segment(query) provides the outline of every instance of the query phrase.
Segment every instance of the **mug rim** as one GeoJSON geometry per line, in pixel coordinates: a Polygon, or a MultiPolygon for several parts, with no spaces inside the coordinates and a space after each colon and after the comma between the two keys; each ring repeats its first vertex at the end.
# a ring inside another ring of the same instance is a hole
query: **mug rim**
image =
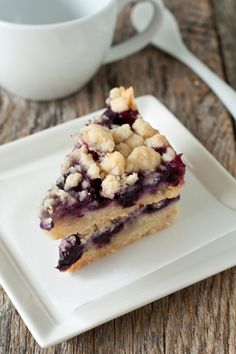
{"type": "Polygon", "coordinates": [[[3,20],[0,19],[0,27],[10,28],[14,29],[23,30],[38,30],[55,29],[59,27],[67,27],[76,24],[77,22],[82,23],[95,17],[100,14],[107,9],[114,0],[107,0],[107,3],[103,6],[96,12],[89,15],[84,16],[80,18],[78,18],[71,20],[60,22],[44,24],[32,24],[16,23],[3,20]]]}

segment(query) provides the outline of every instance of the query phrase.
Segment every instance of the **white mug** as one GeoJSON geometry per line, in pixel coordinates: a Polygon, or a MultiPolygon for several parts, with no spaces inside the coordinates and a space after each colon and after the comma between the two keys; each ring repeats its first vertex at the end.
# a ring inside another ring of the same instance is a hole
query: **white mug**
{"type": "Polygon", "coordinates": [[[148,0],[154,8],[154,15],[148,28],[143,32],[120,44],[111,47],[117,15],[125,5],[133,1],[129,0],[0,0],[0,85],[16,95],[29,99],[38,100],[49,100],[63,97],[72,94],[84,85],[95,73],[103,63],[109,63],[127,56],[141,49],[147,44],[158,29],[162,19],[162,7],[153,0],[148,0]]]}

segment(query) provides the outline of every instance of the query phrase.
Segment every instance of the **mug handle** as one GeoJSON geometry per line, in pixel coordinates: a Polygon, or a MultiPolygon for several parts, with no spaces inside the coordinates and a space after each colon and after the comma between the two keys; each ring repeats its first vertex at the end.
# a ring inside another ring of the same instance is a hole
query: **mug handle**
{"type": "MultiPolygon", "coordinates": [[[[142,49],[149,43],[151,39],[156,33],[160,27],[161,23],[163,19],[163,3],[152,0],[145,0],[145,2],[151,3],[154,9],[153,17],[149,25],[145,30],[134,36],[122,43],[112,46],[109,51],[104,60],[104,64],[110,63],[121,59],[126,57],[142,49]]],[[[124,7],[130,3],[134,3],[134,0],[119,0],[118,5],[118,12],[121,12],[124,7]]]]}

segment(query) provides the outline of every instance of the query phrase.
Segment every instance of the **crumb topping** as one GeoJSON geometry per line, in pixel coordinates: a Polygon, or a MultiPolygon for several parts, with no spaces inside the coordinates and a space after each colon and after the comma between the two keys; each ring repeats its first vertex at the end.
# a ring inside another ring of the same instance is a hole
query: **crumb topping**
{"type": "Polygon", "coordinates": [[[60,170],[62,174],[66,174],[70,167],[72,162],[69,158],[66,157],[65,160],[61,165],[61,166],[60,170]]]}
{"type": "Polygon", "coordinates": [[[100,163],[101,169],[107,174],[111,174],[117,176],[121,176],[124,174],[125,164],[125,159],[123,155],[120,152],[116,151],[112,153],[109,153],[106,155],[105,156],[100,163]]]}
{"type": "Polygon", "coordinates": [[[72,173],[67,176],[64,187],[64,190],[67,191],[75,187],[77,187],[82,180],[82,174],[81,174],[77,172],[73,173],[72,173]]]}
{"type": "Polygon", "coordinates": [[[144,143],[145,143],[145,145],[152,148],[167,147],[169,146],[169,143],[165,136],[160,134],[156,134],[146,139],[144,143]]]}
{"type": "Polygon", "coordinates": [[[168,147],[166,151],[167,152],[162,155],[162,160],[165,162],[169,162],[173,160],[175,158],[176,154],[174,150],[172,149],[174,148],[168,147]]]}
{"type": "Polygon", "coordinates": [[[79,195],[79,199],[81,202],[86,199],[88,195],[88,191],[87,190],[83,190],[78,193],[79,195]]]}
{"type": "Polygon", "coordinates": [[[143,137],[133,132],[127,140],[125,140],[125,142],[129,147],[131,151],[136,147],[141,146],[145,143],[144,142],[143,137]]]}
{"type": "Polygon", "coordinates": [[[121,144],[117,144],[115,148],[116,150],[117,151],[121,153],[124,157],[125,158],[127,158],[129,155],[131,151],[131,148],[127,145],[129,144],[123,143],[119,143],[121,144]]]}
{"type": "Polygon", "coordinates": [[[137,108],[136,103],[134,97],[134,92],[132,87],[126,89],[123,87],[118,87],[120,88],[115,88],[111,90],[107,102],[110,106],[113,112],[122,112],[126,111],[130,109],[132,110],[136,110],[137,108]]]}
{"type": "Polygon", "coordinates": [[[42,202],[41,209],[41,215],[43,228],[48,229],[50,229],[52,225],[53,221],[53,214],[56,209],[57,209],[58,205],[67,204],[69,208],[76,204],[76,199],[72,197],[69,193],[61,189],[57,186],[55,185],[47,192],[42,202]]]}
{"type": "Polygon", "coordinates": [[[61,201],[62,202],[69,202],[70,205],[73,205],[75,202],[74,198],[67,192],[61,189],[56,186],[53,186],[48,192],[46,195],[46,197],[43,202],[47,207],[49,210],[50,215],[51,213],[51,211],[54,205],[56,204],[57,200],[61,201]],[[54,197],[56,194],[57,199],[56,201],[54,197]]]}
{"type": "Polygon", "coordinates": [[[91,147],[95,150],[100,151],[105,153],[108,152],[112,152],[114,149],[114,142],[113,138],[112,133],[109,129],[98,124],[92,124],[82,128],[80,133],[74,135],[74,139],[76,143],[81,143],[81,142],[85,144],[89,147],[91,147]]]}
{"type": "Polygon", "coordinates": [[[109,175],[103,180],[102,185],[102,195],[110,199],[113,199],[115,194],[120,190],[121,185],[120,178],[119,176],[109,175]]]}
{"type": "Polygon", "coordinates": [[[160,165],[161,161],[161,157],[159,153],[154,151],[153,149],[145,146],[139,146],[141,147],[136,147],[128,157],[127,160],[126,166],[126,170],[129,174],[131,172],[146,171],[153,171],[160,165]]]}
{"type": "Polygon", "coordinates": [[[117,144],[122,142],[129,138],[132,133],[132,130],[131,130],[129,125],[128,124],[124,124],[116,128],[112,129],[112,133],[114,141],[117,144]]]}
{"type": "Polygon", "coordinates": [[[132,127],[134,131],[145,139],[153,136],[153,135],[157,133],[157,129],[156,131],[149,123],[145,121],[139,116],[136,120],[132,126],[132,127]]]}
{"type": "Polygon", "coordinates": [[[136,173],[132,173],[131,175],[125,176],[123,178],[123,185],[128,184],[126,185],[131,185],[135,183],[138,179],[138,174],[136,173]]]}

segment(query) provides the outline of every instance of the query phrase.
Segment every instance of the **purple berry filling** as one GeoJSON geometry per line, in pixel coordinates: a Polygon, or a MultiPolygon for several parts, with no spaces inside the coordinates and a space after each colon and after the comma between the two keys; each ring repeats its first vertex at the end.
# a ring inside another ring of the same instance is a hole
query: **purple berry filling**
{"type": "Polygon", "coordinates": [[[127,217],[122,218],[118,218],[112,221],[110,227],[101,232],[95,232],[91,237],[88,242],[82,245],[81,238],[79,234],[71,235],[61,240],[59,247],[59,260],[57,268],[61,271],[66,271],[72,265],[80,259],[84,251],[90,247],[95,245],[98,249],[110,243],[112,238],[123,229],[124,225],[131,222],[135,222],[136,218],[143,213],[147,213],[150,214],[158,211],[179,200],[179,196],[171,199],[166,199],[159,202],[148,205],[140,208],[136,210],[127,217]]]}
{"type": "Polygon", "coordinates": [[[181,158],[182,154],[177,154],[179,155],[176,155],[175,159],[171,161],[167,164],[166,165],[164,169],[164,173],[162,176],[163,181],[165,181],[173,186],[177,186],[179,184],[183,182],[185,171],[185,166],[181,158]]]}
{"type": "Polygon", "coordinates": [[[99,154],[94,150],[88,149],[89,152],[92,156],[94,161],[98,161],[99,159],[99,154]]]}
{"type": "Polygon", "coordinates": [[[154,150],[160,154],[161,155],[162,155],[166,152],[167,148],[168,147],[158,147],[154,149],[154,150]]]}
{"type": "Polygon", "coordinates": [[[124,207],[129,207],[133,205],[139,197],[142,189],[142,185],[138,183],[137,183],[130,187],[123,193],[118,194],[115,199],[116,199],[117,202],[124,207]]]}
{"type": "Polygon", "coordinates": [[[150,214],[154,212],[158,211],[166,207],[174,202],[177,202],[180,198],[180,196],[177,196],[177,197],[169,199],[164,199],[166,200],[161,201],[161,206],[160,203],[156,203],[150,204],[144,207],[143,212],[144,213],[150,214]],[[159,207],[156,206],[159,204],[159,207]]]}
{"type": "Polygon", "coordinates": [[[54,225],[53,221],[49,222],[48,222],[44,220],[43,221],[43,216],[41,216],[40,224],[40,228],[44,230],[49,231],[54,227],[54,225]]]}
{"type": "Polygon", "coordinates": [[[99,248],[103,246],[104,245],[109,244],[113,235],[119,232],[123,229],[123,222],[122,224],[119,220],[115,220],[113,223],[112,227],[107,230],[103,232],[93,236],[93,243],[99,248]]]}
{"type": "Polygon", "coordinates": [[[104,114],[107,117],[111,120],[113,124],[118,125],[129,124],[131,127],[137,118],[138,112],[139,114],[138,110],[132,110],[130,109],[126,111],[122,112],[113,112],[109,106],[108,106],[104,114]]]}
{"type": "Polygon", "coordinates": [[[78,234],[76,235],[71,235],[63,239],[60,244],[59,253],[59,260],[57,268],[61,271],[65,271],[73,264],[79,259],[80,259],[83,253],[83,245],[81,244],[81,240],[78,234]]]}

